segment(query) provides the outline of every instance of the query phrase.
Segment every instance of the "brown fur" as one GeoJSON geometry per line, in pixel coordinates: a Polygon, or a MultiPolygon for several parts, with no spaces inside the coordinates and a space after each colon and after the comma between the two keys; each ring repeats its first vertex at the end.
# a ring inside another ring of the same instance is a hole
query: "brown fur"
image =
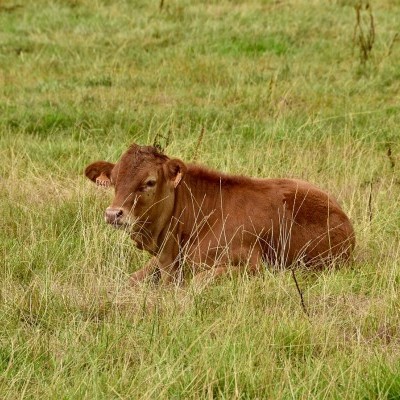
{"type": "Polygon", "coordinates": [[[166,157],[153,147],[132,145],[117,164],[101,162],[93,163],[86,168],[86,176],[99,184],[99,175],[108,177],[115,188],[115,197],[113,203],[106,211],[106,221],[127,230],[138,247],[155,255],[150,263],[132,276],[132,282],[137,282],[155,274],[166,282],[178,279],[184,265],[191,265],[195,271],[214,267],[211,275],[220,275],[229,270],[228,266],[243,265],[251,272],[259,271],[262,261],[285,267],[301,262],[309,266],[323,266],[337,259],[346,261],[355,245],[354,233],[351,223],[334,198],[315,186],[304,181],[292,179],[255,179],[247,177],[229,175],[166,157]]]}

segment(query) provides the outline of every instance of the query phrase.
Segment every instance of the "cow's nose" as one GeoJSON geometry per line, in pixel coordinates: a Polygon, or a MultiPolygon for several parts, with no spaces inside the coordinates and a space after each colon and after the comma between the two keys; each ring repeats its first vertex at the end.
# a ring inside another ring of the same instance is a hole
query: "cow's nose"
{"type": "Polygon", "coordinates": [[[108,207],[105,212],[105,219],[107,223],[112,224],[118,224],[120,221],[123,215],[123,210],[120,208],[116,208],[108,207]]]}

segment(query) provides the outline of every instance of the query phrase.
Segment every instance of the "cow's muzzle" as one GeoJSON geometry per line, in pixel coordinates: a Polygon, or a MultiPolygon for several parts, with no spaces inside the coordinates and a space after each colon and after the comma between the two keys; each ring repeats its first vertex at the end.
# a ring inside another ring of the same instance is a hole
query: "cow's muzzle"
{"type": "Polygon", "coordinates": [[[105,212],[105,220],[106,222],[115,226],[121,226],[125,225],[123,222],[124,213],[123,209],[119,208],[108,207],[105,212]]]}

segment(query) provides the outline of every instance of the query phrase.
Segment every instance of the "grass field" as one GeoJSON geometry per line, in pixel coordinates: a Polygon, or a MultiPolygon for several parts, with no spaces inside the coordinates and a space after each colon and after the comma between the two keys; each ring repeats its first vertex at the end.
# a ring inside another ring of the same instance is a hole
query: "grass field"
{"type": "MultiPolygon", "coordinates": [[[[367,59],[362,60],[354,6],[357,0],[219,1],[164,0],[161,10],[159,1],[85,0],[32,1],[0,0],[0,24],[0,395],[0,399],[172,399],[400,399],[400,1],[384,0],[372,2],[375,40],[367,59]],[[304,315],[291,273],[266,270],[263,277],[226,279],[199,290],[190,287],[142,287],[132,291],[127,285],[128,277],[150,257],[134,248],[128,236],[105,225],[102,215],[113,193],[98,189],[83,177],[84,166],[101,158],[114,161],[130,143],[151,144],[157,134],[168,154],[230,172],[263,177],[299,177],[310,181],[334,194],[352,219],[358,239],[353,263],[338,270],[318,273],[296,272],[309,316],[304,315]]],[[[361,25],[366,38],[371,29],[368,11],[363,6],[361,25]]]]}

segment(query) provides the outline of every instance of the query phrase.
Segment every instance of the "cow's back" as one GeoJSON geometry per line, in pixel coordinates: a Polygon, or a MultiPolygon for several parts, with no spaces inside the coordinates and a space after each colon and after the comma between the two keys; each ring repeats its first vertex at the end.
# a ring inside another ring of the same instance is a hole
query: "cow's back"
{"type": "Polygon", "coordinates": [[[290,179],[259,179],[221,175],[216,172],[192,167],[188,171],[184,184],[177,199],[176,218],[180,220],[179,228],[181,237],[190,259],[197,263],[210,264],[228,260],[234,263],[245,261],[246,255],[258,252],[270,263],[287,266],[301,259],[307,264],[319,264],[338,257],[347,258],[354,246],[354,232],[349,220],[334,198],[315,186],[305,181],[290,179]]]}

